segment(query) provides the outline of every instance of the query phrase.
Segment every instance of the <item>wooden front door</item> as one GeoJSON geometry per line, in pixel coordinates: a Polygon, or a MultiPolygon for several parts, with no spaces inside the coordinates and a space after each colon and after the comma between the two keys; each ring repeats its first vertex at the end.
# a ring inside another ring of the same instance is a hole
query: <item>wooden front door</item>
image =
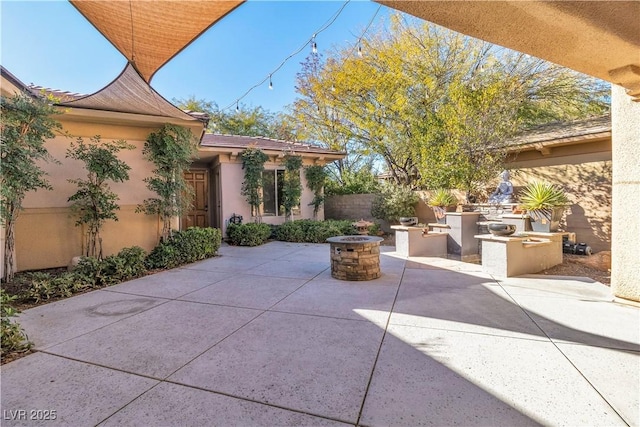
{"type": "Polygon", "coordinates": [[[188,212],[182,219],[182,229],[184,230],[190,227],[209,227],[209,214],[208,210],[209,206],[208,179],[208,170],[191,170],[184,173],[185,179],[193,189],[194,195],[192,210],[188,212]]]}

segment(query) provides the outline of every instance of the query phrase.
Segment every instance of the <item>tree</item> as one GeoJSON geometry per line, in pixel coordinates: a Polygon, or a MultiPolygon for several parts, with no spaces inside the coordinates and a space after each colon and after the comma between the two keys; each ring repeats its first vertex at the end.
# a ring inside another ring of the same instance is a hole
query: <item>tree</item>
{"type": "Polygon", "coordinates": [[[296,114],[319,126],[323,132],[335,131],[357,147],[359,152],[375,155],[382,162],[395,184],[429,188],[461,188],[471,192],[480,183],[496,175],[502,166],[506,150],[505,143],[511,135],[531,126],[552,121],[578,118],[607,111],[606,85],[597,80],[547,62],[514,52],[431,25],[394,16],[389,30],[380,30],[364,42],[364,57],[355,56],[353,47],[336,50],[326,61],[312,63],[299,75],[297,90],[301,97],[295,104],[296,114]]]}
{"type": "Polygon", "coordinates": [[[61,113],[50,104],[51,99],[36,98],[23,93],[10,97],[2,96],[0,101],[2,118],[1,125],[0,158],[1,162],[0,173],[0,219],[4,227],[5,238],[3,280],[11,281],[15,273],[15,224],[21,210],[26,193],[40,189],[53,189],[46,179],[46,174],[38,164],[39,161],[55,162],[44,145],[47,138],[55,138],[55,132],[61,130],[61,125],[52,117],[61,113]]]}
{"type": "Polygon", "coordinates": [[[299,206],[302,190],[302,186],[300,176],[300,170],[302,166],[302,157],[298,155],[286,154],[283,162],[285,166],[284,179],[282,194],[283,198],[282,202],[285,212],[285,220],[292,220],[292,209],[297,206],[299,206]]]}
{"type": "Polygon", "coordinates": [[[174,217],[182,215],[191,208],[193,197],[193,190],[184,177],[184,173],[190,166],[192,161],[197,155],[197,146],[194,138],[190,130],[179,126],[166,123],[158,132],[153,132],[148,136],[143,149],[143,153],[147,159],[155,165],[154,176],[144,179],[148,189],[156,193],[158,197],[144,200],[142,205],[137,206],[136,211],[159,216],[163,224],[160,240],[165,242],[172,234],[171,222],[174,217]]]}
{"type": "Polygon", "coordinates": [[[242,162],[245,178],[242,185],[241,194],[244,195],[251,208],[251,215],[256,218],[257,222],[261,222],[261,213],[260,209],[262,202],[262,197],[261,192],[263,185],[263,181],[264,163],[268,160],[268,156],[261,150],[255,147],[248,147],[242,154],[242,162]]]}
{"type": "Polygon", "coordinates": [[[69,179],[68,181],[77,185],[78,189],[76,193],[69,197],[68,201],[72,202],[72,209],[78,216],[76,226],[87,226],[86,256],[96,257],[102,260],[102,239],[99,232],[107,220],[119,220],[115,212],[120,209],[117,203],[119,197],[110,188],[107,181],[122,182],[129,180],[128,172],[131,168],[123,161],[117,158],[117,153],[123,149],[130,150],[136,147],[123,140],[100,142],[100,136],[96,135],[92,138],[90,143],[85,143],[81,137],[67,149],[66,157],[78,160],[83,162],[87,171],[87,179],[69,179]]]}
{"type": "Polygon", "coordinates": [[[327,165],[326,171],[329,179],[341,186],[345,185],[350,176],[364,170],[371,170],[373,162],[372,153],[359,139],[354,137],[354,131],[350,128],[351,124],[348,120],[343,120],[341,111],[333,106],[336,100],[333,94],[335,87],[329,78],[324,77],[324,71],[321,55],[312,53],[302,64],[302,69],[297,76],[296,90],[300,96],[294,103],[292,115],[297,125],[295,132],[300,139],[311,142],[326,148],[347,153],[346,157],[327,165]]]}
{"type": "Polygon", "coordinates": [[[261,107],[249,107],[240,103],[237,110],[227,111],[220,108],[215,102],[197,98],[193,95],[185,99],[173,99],[177,106],[184,110],[194,111],[207,113],[210,118],[207,130],[212,133],[221,134],[262,137],[292,141],[298,141],[294,123],[291,117],[284,113],[274,113],[261,107]]]}

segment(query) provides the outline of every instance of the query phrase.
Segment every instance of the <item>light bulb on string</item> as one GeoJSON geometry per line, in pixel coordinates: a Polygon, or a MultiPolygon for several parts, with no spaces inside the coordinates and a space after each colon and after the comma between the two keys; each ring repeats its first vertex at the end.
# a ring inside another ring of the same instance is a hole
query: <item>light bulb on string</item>
{"type": "Polygon", "coordinates": [[[239,104],[237,100],[236,105],[236,112],[239,112],[239,104]]]}
{"type": "Polygon", "coordinates": [[[312,53],[317,53],[317,44],[315,40],[316,35],[315,33],[312,37],[312,53]]]}
{"type": "Polygon", "coordinates": [[[333,83],[331,86],[331,91],[334,92],[336,91],[335,85],[333,83]]]}
{"type": "Polygon", "coordinates": [[[272,90],[273,90],[273,87],[271,75],[269,77],[269,89],[272,90]]]}
{"type": "Polygon", "coordinates": [[[364,56],[363,55],[363,53],[361,44],[358,45],[357,54],[360,57],[364,56]]]}

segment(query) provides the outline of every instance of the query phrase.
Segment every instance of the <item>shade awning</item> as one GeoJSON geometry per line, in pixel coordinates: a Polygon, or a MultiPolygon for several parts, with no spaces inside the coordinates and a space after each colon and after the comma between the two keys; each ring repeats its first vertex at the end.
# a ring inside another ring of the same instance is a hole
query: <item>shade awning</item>
{"type": "Polygon", "coordinates": [[[73,6],[131,62],[146,82],[150,81],[156,71],[182,50],[202,33],[242,3],[245,0],[205,1],[172,1],[158,0],[152,1],[70,0],[73,6]]]}
{"type": "Polygon", "coordinates": [[[111,83],[96,93],[73,100],[60,102],[59,105],[77,108],[83,108],[96,110],[111,111],[176,118],[191,121],[198,120],[206,122],[208,117],[195,117],[184,112],[159,95],[138,73],[131,64],[128,64],[120,75],[111,83]]]}

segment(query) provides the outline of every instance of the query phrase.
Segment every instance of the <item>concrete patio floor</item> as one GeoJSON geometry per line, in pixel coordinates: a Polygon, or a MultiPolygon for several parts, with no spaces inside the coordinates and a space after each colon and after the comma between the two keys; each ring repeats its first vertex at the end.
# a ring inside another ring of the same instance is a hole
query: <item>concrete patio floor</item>
{"type": "Polygon", "coordinates": [[[381,256],[382,278],[368,282],[344,282],[330,278],[328,245],[274,242],[255,248],[222,246],[219,257],[24,311],[19,319],[39,352],[2,366],[1,386],[2,425],[142,426],[361,425],[365,426],[468,425],[502,426],[533,425],[599,426],[640,425],[640,308],[613,302],[608,287],[586,278],[537,276],[497,279],[481,272],[480,266],[439,258],[400,258],[387,246],[381,256]],[[55,421],[34,421],[29,418],[47,416],[46,411],[55,411],[55,421]]]}

